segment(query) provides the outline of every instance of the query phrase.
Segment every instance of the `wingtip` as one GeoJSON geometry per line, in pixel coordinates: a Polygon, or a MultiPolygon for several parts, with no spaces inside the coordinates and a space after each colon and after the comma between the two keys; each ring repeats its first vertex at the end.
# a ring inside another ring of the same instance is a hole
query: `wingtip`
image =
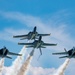
{"type": "Polygon", "coordinates": [[[13,38],[15,37],[14,35],[13,38]]]}
{"type": "Polygon", "coordinates": [[[10,59],[12,59],[11,57],[10,59]]]}
{"type": "Polygon", "coordinates": [[[19,46],[19,41],[18,44],[19,46]]]}
{"type": "Polygon", "coordinates": [[[55,45],[57,46],[57,42],[55,45]]]}
{"type": "Polygon", "coordinates": [[[56,55],[56,53],[52,53],[52,55],[56,55]]]}
{"type": "Polygon", "coordinates": [[[54,53],[51,54],[54,55],[54,53]]]}
{"type": "Polygon", "coordinates": [[[56,47],[57,44],[58,43],[54,44],[56,47]]]}
{"type": "Polygon", "coordinates": [[[16,36],[13,36],[13,38],[16,38],[16,36]]]}
{"type": "Polygon", "coordinates": [[[20,45],[19,41],[18,44],[19,45],[20,45]]]}
{"type": "Polygon", "coordinates": [[[20,44],[20,42],[17,43],[20,44]]]}
{"type": "Polygon", "coordinates": [[[51,34],[50,32],[49,37],[51,34]]]}
{"type": "Polygon", "coordinates": [[[19,56],[22,56],[22,54],[19,54],[19,56]]]}

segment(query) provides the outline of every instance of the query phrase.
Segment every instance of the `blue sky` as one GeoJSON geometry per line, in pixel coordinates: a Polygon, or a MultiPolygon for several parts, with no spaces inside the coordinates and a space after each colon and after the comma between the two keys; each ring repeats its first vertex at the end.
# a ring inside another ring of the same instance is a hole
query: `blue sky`
{"type": "MultiPolygon", "coordinates": [[[[29,32],[30,31],[32,31],[34,26],[37,26],[37,31],[40,33],[51,33],[51,36],[49,37],[45,37],[42,39],[46,42],[58,43],[58,46],[56,47],[49,47],[46,49],[42,50],[43,52],[43,54],[38,62],[37,63],[37,59],[39,55],[39,53],[38,55],[39,50],[36,50],[32,61],[31,64],[36,67],[39,66],[43,68],[57,68],[63,63],[65,59],[60,60],[59,58],[58,60],[58,56],[52,56],[52,54],[51,53],[55,51],[55,52],[62,51],[64,47],[71,50],[72,46],[75,46],[75,20],[75,1],[73,0],[67,0],[69,1],[61,0],[11,0],[0,0],[0,36],[0,47],[1,49],[4,45],[5,46],[11,51],[15,52],[19,52],[21,50],[22,46],[18,46],[17,43],[18,42],[21,40],[17,39],[13,39],[12,36],[18,34],[25,34],[29,32]],[[56,60],[56,64],[55,62],[56,60]]],[[[74,61],[72,58],[71,64],[70,62],[69,67],[66,72],[66,75],[72,75],[67,73],[71,68],[72,66],[73,70],[73,71],[70,71],[70,73],[74,73],[74,71],[73,65],[75,65],[73,61],[74,61]]],[[[12,61],[14,61],[15,57],[14,56],[12,60],[6,59],[5,60],[5,65],[7,66],[11,65],[12,61]]],[[[27,40],[23,41],[21,42],[27,42],[27,40]]],[[[28,52],[30,51],[29,49],[28,52]]]]}

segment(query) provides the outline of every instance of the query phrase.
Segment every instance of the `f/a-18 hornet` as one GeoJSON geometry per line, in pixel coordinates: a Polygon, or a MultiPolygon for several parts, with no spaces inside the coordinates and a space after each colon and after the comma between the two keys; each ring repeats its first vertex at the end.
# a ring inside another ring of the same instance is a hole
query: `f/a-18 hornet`
{"type": "Polygon", "coordinates": [[[44,43],[41,39],[42,39],[42,36],[40,36],[38,40],[34,40],[34,42],[32,43],[17,43],[20,45],[26,45],[26,48],[31,48],[32,46],[35,50],[35,48],[39,48],[41,55],[42,55],[41,47],[42,48],[47,48],[44,46],[56,46],[57,44],[44,43]]]}
{"type": "Polygon", "coordinates": [[[0,51],[0,57],[2,58],[6,58],[4,57],[11,59],[13,58],[8,56],[10,55],[15,55],[22,56],[22,54],[12,53],[14,52],[9,52],[9,50],[5,47],[3,48],[1,48],[0,51]]]}
{"type": "Polygon", "coordinates": [[[33,40],[34,38],[34,41],[37,37],[38,39],[38,36],[49,36],[51,34],[38,34],[37,30],[36,32],[37,28],[36,25],[31,33],[30,31],[28,34],[24,35],[17,35],[12,37],[17,38],[22,38],[20,40],[28,39],[29,40],[33,40]]]}
{"type": "Polygon", "coordinates": [[[65,55],[67,56],[58,57],[61,58],[75,58],[75,47],[74,47],[68,51],[64,48],[65,52],[55,53],[51,53],[54,55],[65,55]]]}

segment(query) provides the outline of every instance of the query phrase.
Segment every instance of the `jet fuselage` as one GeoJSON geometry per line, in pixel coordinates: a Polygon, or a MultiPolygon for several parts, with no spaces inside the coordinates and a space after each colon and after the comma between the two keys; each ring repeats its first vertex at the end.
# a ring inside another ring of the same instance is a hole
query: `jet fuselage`
{"type": "Polygon", "coordinates": [[[75,50],[72,49],[68,51],[68,55],[73,58],[75,58],[75,50]]]}
{"type": "Polygon", "coordinates": [[[53,53],[51,54],[56,55],[65,55],[67,56],[62,56],[58,58],[75,58],[75,47],[74,47],[71,49],[67,51],[64,47],[65,52],[53,53]]]}
{"type": "Polygon", "coordinates": [[[0,57],[4,57],[8,54],[8,50],[4,48],[3,48],[1,49],[0,50],[0,57]]]}
{"type": "Polygon", "coordinates": [[[42,41],[35,40],[33,43],[34,44],[34,48],[41,48],[41,47],[44,42],[42,41]]]}
{"type": "Polygon", "coordinates": [[[37,32],[29,32],[28,35],[28,40],[30,40],[35,39],[38,34],[37,32]]]}

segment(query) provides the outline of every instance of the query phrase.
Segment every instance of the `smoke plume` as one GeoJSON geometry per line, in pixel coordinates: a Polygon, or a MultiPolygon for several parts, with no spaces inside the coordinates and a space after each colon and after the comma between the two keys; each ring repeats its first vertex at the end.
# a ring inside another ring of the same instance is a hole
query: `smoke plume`
{"type": "Polygon", "coordinates": [[[54,75],[64,75],[64,72],[66,68],[69,63],[70,59],[66,59],[64,63],[59,67],[57,71],[54,75]]]}
{"type": "Polygon", "coordinates": [[[32,57],[34,53],[34,50],[32,50],[29,55],[26,61],[25,61],[20,69],[18,74],[16,75],[26,75],[27,71],[29,68],[32,57]]]}
{"type": "Polygon", "coordinates": [[[22,54],[22,56],[18,56],[13,63],[11,67],[12,69],[12,70],[10,75],[17,75],[18,71],[19,70],[21,66],[23,61],[24,61],[24,56],[26,52],[25,47],[26,49],[25,45],[20,52],[19,54],[22,54]]]}
{"type": "Polygon", "coordinates": [[[0,63],[0,75],[2,75],[2,73],[4,65],[4,58],[1,58],[0,63]]]}

